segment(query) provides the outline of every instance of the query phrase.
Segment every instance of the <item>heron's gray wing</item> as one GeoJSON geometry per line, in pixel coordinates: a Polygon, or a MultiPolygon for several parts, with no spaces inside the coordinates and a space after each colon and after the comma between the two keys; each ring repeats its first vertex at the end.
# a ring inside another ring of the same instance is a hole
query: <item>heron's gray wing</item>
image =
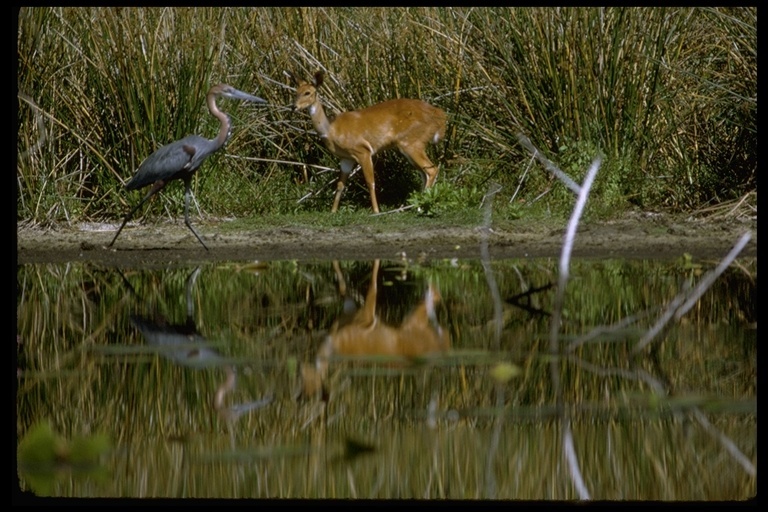
{"type": "Polygon", "coordinates": [[[161,147],[144,160],[140,165],[136,173],[126,185],[127,190],[133,190],[162,181],[168,181],[175,178],[179,172],[193,170],[198,166],[204,157],[202,153],[206,151],[211,142],[206,139],[196,135],[191,135],[161,147]]]}

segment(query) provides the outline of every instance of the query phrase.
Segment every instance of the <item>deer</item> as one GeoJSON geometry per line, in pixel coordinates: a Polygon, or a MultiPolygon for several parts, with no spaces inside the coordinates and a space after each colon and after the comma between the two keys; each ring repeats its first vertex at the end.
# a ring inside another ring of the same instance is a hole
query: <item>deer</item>
{"type": "MultiPolygon", "coordinates": [[[[377,314],[378,274],[381,260],[374,260],[370,282],[363,306],[352,313],[342,316],[333,324],[318,351],[314,364],[304,363],[301,369],[301,397],[317,396],[321,391],[323,398],[327,396],[325,384],[331,359],[335,356],[392,356],[409,360],[430,355],[444,353],[450,349],[451,343],[450,332],[438,323],[436,315],[436,305],[441,301],[441,295],[435,286],[430,283],[423,299],[397,326],[382,322],[377,314]]],[[[346,296],[346,285],[337,260],[332,263],[339,285],[339,291],[342,296],[346,296]]]]}
{"type": "Polygon", "coordinates": [[[311,82],[305,81],[292,72],[285,72],[293,81],[296,86],[294,110],[298,111],[308,109],[312,124],[328,150],[340,159],[340,172],[331,213],[336,213],[349,176],[356,165],[360,165],[369,190],[373,212],[380,213],[377,199],[372,158],[375,154],[395,147],[408,159],[411,164],[422,172],[425,189],[435,184],[439,169],[427,156],[426,148],[429,143],[437,144],[444,137],[446,128],[446,112],[422,100],[398,98],[386,101],[358,110],[342,112],[330,121],[326,115],[318,91],[323,82],[324,74],[322,70],[316,72],[311,82]]]}

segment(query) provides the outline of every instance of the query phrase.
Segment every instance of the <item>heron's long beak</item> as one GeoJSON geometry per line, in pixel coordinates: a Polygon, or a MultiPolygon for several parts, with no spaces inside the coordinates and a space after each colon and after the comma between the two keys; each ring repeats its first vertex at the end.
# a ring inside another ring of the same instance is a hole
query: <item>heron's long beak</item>
{"type": "Polygon", "coordinates": [[[232,91],[232,98],[257,103],[267,104],[267,101],[263,99],[238,90],[232,91]]]}

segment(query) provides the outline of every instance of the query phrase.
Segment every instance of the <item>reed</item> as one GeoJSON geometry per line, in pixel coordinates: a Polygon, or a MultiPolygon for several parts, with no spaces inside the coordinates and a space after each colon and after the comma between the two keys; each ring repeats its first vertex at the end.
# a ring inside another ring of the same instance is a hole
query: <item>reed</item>
{"type": "MultiPolygon", "coordinates": [[[[465,193],[442,193],[422,200],[444,202],[446,210],[476,209],[491,180],[502,185],[501,193],[517,208],[569,213],[572,196],[536,167],[524,174],[530,155],[516,141],[521,131],[576,179],[597,151],[606,157],[590,199],[593,212],[614,212],[632,206],[689,211],[745,196],[756,189],[757,135],[757,14],[755,8],[173,8],[95,8],[27,7],[18,10],[17,219],[43,224],[119,218],[134,201],[121,187],[146,156],[159,146],[193,132],[213,137],[216,125],[205,112],[204,93],[214,82],[226,82],[267,99],[272,105],[265,109],[233,104],[225,106],[235,125],[227,149],[209,161],[194,183],[200,213],[217,217],[328,211],[338,161],[323,148],[306,117],[289,109],[293,93],[283,73],[287,69],[306,77],[319,68],[327,73],[322,93],[329,115],[398,97],[422,98],[449,112],[446,140],[431,151],[442,171],[439,180],[465,193]]],[[[419,202],[419,181],[401,156],[382,154],[377,167],[377,184],[385,210],[403,205],[409,196],[419,202]]],[[[181,191],[169,186],[169,193],[154,201],[146,215],[178,217],[181,191]]],[[[368,195],[361,176],[352,177],[346,201],[350,209],[364,209],[368,195]]],[[[497,201],[495,209],[509,209],[509,201],[497,201]]]]}

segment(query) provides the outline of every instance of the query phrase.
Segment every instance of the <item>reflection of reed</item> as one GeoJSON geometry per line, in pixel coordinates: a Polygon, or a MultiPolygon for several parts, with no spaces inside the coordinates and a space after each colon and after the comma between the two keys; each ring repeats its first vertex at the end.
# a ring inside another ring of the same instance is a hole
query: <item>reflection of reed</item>
{"type": "MultiPolygon", "coordinates": [[[[423,300],[398,326],[389,325],[381,321],[376,311],[377,301],[377,282],[380,260],[374,260],[369,287],[362,309],[348,308],[349,302],[345,301],[345,313],[332,326],[328,335],[318,351],[314,365],[304,364],[301,371],[303,396],[313,396],[321,392],[326,396],[324,386],[328,371],[329,362],[334,355],[356,356],[372,356],[376,355],[402,357],[411,359],[433,353],[444,352],[450,348],[450,333],[438,323],[435,308],[441,298],[438,289],[430,284],[423,300]]],[[[337,261],[333,262],[338,281],[340,294],[346,295],[346,284],[337,261]]]]}
{"type": "Polygon", "coordinates": [[[187,279],[186,293],[187,305],[187,321],[181,324],[169,324],[162,317],[152,318],[136,315],[131,315],[131,322],[143,335],[148,344],[163,348],[158,353],[177,364],[197,369],[215,366],[223,367],[226,377],[214,393],[213,408],[223,418],[229,421],[234,421],[247,412],[265,406],[271,402],[272,395],[257,401],[225,406],[225,397],[236,388],[236,368],[225,359],[220,353],[210,346],[208,340],[198,333],[193,317],[194,304],[190,292],[201,269],[197,268],[187,279]]]}

